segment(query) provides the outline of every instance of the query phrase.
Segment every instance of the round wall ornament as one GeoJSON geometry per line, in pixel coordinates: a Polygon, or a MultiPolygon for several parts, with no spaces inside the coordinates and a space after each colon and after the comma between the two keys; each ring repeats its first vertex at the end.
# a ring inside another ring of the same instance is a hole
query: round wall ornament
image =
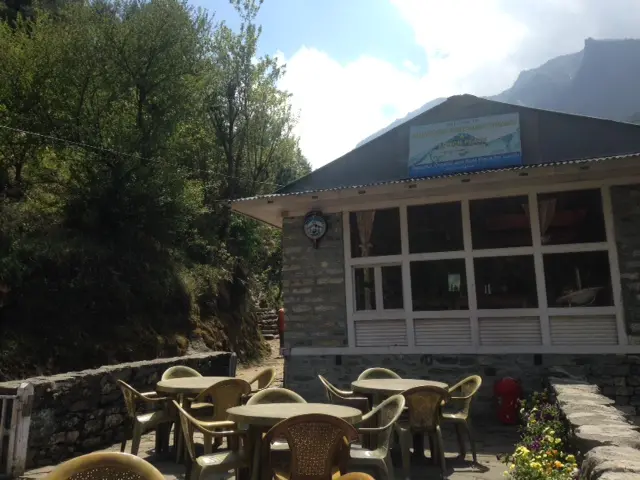
{"type": "Polygon", "coordinates": [[[312,211],[307,214],[304,219],[303,227],[305,235],[313,242],[315,248],[317,248],[318,241],[326,234],[327,228],[327,221],[320,211],[312,211]]]}

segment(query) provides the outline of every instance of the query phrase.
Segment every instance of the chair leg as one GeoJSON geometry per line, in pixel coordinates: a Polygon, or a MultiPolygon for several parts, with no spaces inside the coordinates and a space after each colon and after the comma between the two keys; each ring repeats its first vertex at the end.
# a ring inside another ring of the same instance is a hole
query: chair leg
{"type": "Polygon", "coordinates": [[[127,440],[126,435],[125,438],[122,440],[121,445],[120,452],[125,452],[127,440]]]}
{"type": "Polygon", "coordinates": [[[398,433],[401,450],[403,471],[406,478],[410,477],[410,464],[411,454],[410,450],[411,436],[411,431],[401,432],[398,433]]]}
{"type": "Polygon", "coordinates": [[[390,452],[389,452],[385,458],[384,460],[384,464],[386,468],[387,478],[389,480],[393,480],[395,479],[394,468],[391,457],[390,452]]]}
{"type": "Polygon", "coordinates": [[[464,428],[466,429],[472,453],[473,462],[477,464],[477,453],[476,449],[475,442],[472,432],[472,427],[469,422],[469,420],[466,420],[468,421],[464,424],[464,428]]]}
{"type": "Polygon", "coordinates": [[[436,428],[437,448],[439,454],[442,472],[443,478],[446,474],[446,469],[445,452],[443,439],[442,432],[439,424],[436,428]]]}
{"type": "Polygon", "coordinates": [[[142,429],[140,424],[136,422],[134,425],[132,439],[131,454],[133,455],[137,455],[138,453],[139,448],[141,440],[142,433],[142,429]]]}
{"type": "Polygon", "coordinates": [[[466,451],[465,438],[464,440],[462,429],[464,428],[462,424],[456,422],[454,425],[457,439],[459,448],[459,453],[461,458],[464,459],[466,455],[466,451]]]}

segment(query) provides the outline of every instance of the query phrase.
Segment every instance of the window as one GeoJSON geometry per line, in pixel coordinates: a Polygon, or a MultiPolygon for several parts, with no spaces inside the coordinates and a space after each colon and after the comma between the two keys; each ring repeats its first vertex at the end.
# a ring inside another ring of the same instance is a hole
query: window
{"type": "Polygon", "coordinates": [[[352,278],[353,311],[349,314],[358,340],[350,338],[350,344],[356,346],[396,346],[411,348],[425,347],[447,351],[446,346],[471,349],[513,348],[516,353],[525,348],[533,354],[538,346],[565,352],[567,347],[616,345],[625,335],[619,328],[610,261],[615,253],[603,206],[603,194],[609,195],[608,189],[544,192],[531,191],[524,195],[432,203],[349,213],[350,255],[348,261],[352,278]]]}
{"type": "Polygon", "coordinates": [[[401,254],[401,239],[399,209],[393,207],[392,209],[374,210],[355,212],[350,213],[351,255],[353,258],[362,257],[383,256],[401,254]]]}

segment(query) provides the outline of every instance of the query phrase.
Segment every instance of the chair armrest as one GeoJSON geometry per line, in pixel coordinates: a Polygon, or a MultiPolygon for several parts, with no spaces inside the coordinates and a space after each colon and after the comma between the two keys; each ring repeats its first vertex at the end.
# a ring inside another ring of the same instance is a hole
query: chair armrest
{"type": "Polygon", "coordinates": [[[168,401],[171,399],[168,397],[149,397],[145,395],[142,395],[141,398],[145,403],[152,403],[150,404],[163,403],[168,401]]]}
{"type": "Polygon", "coordinates": [[[158,393],[154,391],[149,391],[151,392],[145,392],[141,393],[142,396],[146,398],[156,398],[158,397],[158,393]]]}
{"type": "Polygon", "coordinates": [[[232,428],[237,427],[236,423],[230,420],[224,421],[202,421],[198,420],[198,425],[203,427],[207,429],[220,428],[232,428]]]}
{"type": "Polygon", "coordinates": [[[389,425],[385,427],[366,427],[356,428],[359,434],[363,435],[364,434],[375,434],[382,433],[388,429],[392,428],[393,425],[389,425]]]}

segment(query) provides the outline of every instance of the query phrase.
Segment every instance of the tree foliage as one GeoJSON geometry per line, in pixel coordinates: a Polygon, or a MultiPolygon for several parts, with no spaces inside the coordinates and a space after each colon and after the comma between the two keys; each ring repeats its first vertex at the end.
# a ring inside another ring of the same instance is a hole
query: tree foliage
{"type": "Polygon", "coordinates": [[[271,191],[310,171],[293,132],[295,121],[287,93],[277,88],[284,69],[272,58],[257,55],[261,29],[255,22],[261,0],[231,0],[242,20],[238,31],[179,0],[94,0],[88,3],[67,2],[34,11],[26,18],[16,13],[0,24],[0,180],[0,326],[5,363],[11,363],[10,352],[32,340],[34,364],[51,363],[46,369],[63,369],[86,353],[89,364],[185,350],[185,341],[166,340],[211,331],[220,318],[229,338],[229,323],[240,323],[249,306],[258,302],[277,303],[279,233],[253,221],[231,215],[227,200],[271,191]],[[44,352],[31,337],[37,334],[54,342],[44,352]],[[110,342],[102,347],[98,335],[110,342]],[[132,337],[135,328],[144,333],[132,337]]]}

